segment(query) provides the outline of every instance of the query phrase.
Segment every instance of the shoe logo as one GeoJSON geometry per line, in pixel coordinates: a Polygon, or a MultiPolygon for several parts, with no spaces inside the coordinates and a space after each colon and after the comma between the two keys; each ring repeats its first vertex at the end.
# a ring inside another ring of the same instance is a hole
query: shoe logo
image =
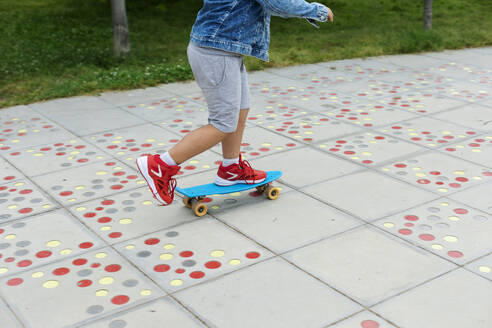
{"type": "Polygon", "coordinates": [[[155,172],[155,171],[151,169],[150,171],[155,175],[159,177],[160,178],[162,177],[162,173],[161,168],[162,167],[158,166],[159,170],[159,172],[155,172]]]}
{"type": "Polygon", "coordinates": [[[230,175],[231,175],[230,179],[229,177],[228,180],[232,180],[236,178],[238,175],[239,174],[235,174],[230,172],[225,172],[230,175]]]}

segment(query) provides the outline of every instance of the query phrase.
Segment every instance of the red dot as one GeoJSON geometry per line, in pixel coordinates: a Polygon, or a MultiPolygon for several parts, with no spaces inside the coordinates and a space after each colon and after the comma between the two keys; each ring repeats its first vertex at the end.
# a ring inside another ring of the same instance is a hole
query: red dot
{"type": "Polygon", "coordinates": [[[410,235],[412,232],[412,230],[408,229],[402,229],[398,230],[399,233],[405,235],[410,235]]]}
{"type": "Polygon", "coordinates": [[[105,271],[110,272],[116,272],[120,270],[121,268],[121,266],[117,264],[113,264],[109,265],[105,267],[105,271]]]}
{"type": "Polygon", "coordinates": [[[461,185],[457,183],[450,183],[449,186],[453,188],[457,188],[461,187],[461,185]]]}
{"type": "Polygon", "coordinates": [[[395,167],[401,168],[405,168],[407,166],[404,164],[395,164],[395,167]]]}
{"type": "Polygon", "coordinates": [[[85,249],[90,248],[93,246],[93,243],[89,242],[84,242],[80,244],[79,243],[79,248],[85,249]]]}
{"type": "Polygon", "coordinates": [[[246,252],[246,257],[250,259],[254,259],[259,257],[261,255],[257,252],[248,252],[247,254],[246,252]]]}
{"type": "Polygon", "coordinates": [[[104,200],[100,203],[103,205],[110,205],[114,204],[114,200],[104,200]]]}
{"type": "Polygon", "coordinates": [[[4,229],[0,229],[0,234],[4,232],[5,230],[4,229]]]}
{"type": "Polygon", "coordinates": [[[77,286],[80,287],[87,287],[91,285],[92,283],[92,281],[91,280],[83,279],[85,280],[81,280],[77,282],[77,286]]]}
{"type": "Polygon", "coordinates": [[[53,271],[52,273],[55,275],[59,276],[64,275],[68,273],[69,273],[70,270],[68,268],[62,267],[63,268],[58,268],[53,271]]]}
{"type": "Polygon", "coordinates": [[[16,286],[22,283],[23,281],[23,279],[21,278],[15,278],[11,279],[7,281],[7,285],[12,286],[16,286]]]}
{"type": "Polygon", "coordinates": [[[100,267],[101,264],[99,263],[95,263],[91,264],[92,269],[93,268],[97,268],[100,267]]]}
{"type": "Polygon", "coordinates": [[[208,197],[206,197],[202,199],[201,202],[206,203],[208,203],[212,201],[212,198],[208,197]]]}
{"type": "Polygon", "coordinates": [[[285,145],[288,147],[293,147],[297,145],[294,143],[289,143],[285,145]]]}
{"type": "Polygon", "coordinates": [[[103,218],[99,218],[98,221],[100,223],[107,223],[111,221],[112,219],[109,217],[101,217],[103,218]]]}
{"type": "Polygon", "coordinates": [[[418,183],[423,184],[429,184],[430,182],[430,180],[426,179],[421,179],[417,180],[418,183]]]}
{"type": "Polygon", "coordinates": [[[447,254],[451,257],[455,258],[459,258],[463,257],[463,253],[459,251],[448,251],[447,254]]]}
{"type": "Polygon", "coordinates": [[[201,271],[195,271],[191,273],[190,274],[189,276],[194,279],[199,279],[204,277],[205,275],[206,274],[201,271]]]}
{"type": "Polygon", "coordinates": [[[19,192],[21,194],[27,194],[32,193],[32,190],[30,189],[25,189],[19,192]]]}
{"type": "Polygon", "coordinates": [[[185,272],[185,269],[181,268],[178,269],[174,271],[177,272],[175,273],[181,274],[185,272]]]}
{"type": "Polygon", "coordinates": [[[89,213],[85,213],[84,216],[84,217],[89,218],[95,217],[96,215],[96,213],[92,212],[87,212],[89,213]]]}
{"type": "Polygon", "coordinates": [[[12,257],[8,257],[10,258],[6,258],[5,261],[5,262],[9,263],[14,261],[16,259],[12,257]]]}
{"type": "Polygon", "coordinates": [[[415,221],[419,220],[419,217],[414,215],[409,215],[405,216],[405,219],[409,221],[415,221]]]}
{"type": "Polygon", "coordinates": [[[52,252],[47,250],[42,250],[44,251],[38,251],[40,252],[36,253],[36,257],[40,258],[44,258],[48,257],[52,255],[52,252]]]}
{"type": "Polygon", "coordinates": [[[117,163],[113,162],[108,162],[104,164],[107,166],[113,166],[117,163]]]}
{"type": "Polygon", "coordinates": [[[121,185],[112,185],[110,188],[114,190],[118,190],[123,188],[125,186],[121,185]]]}
{"type": "Polygon", "coordinates": [[[182,251],[179,255],[182,257],[190,257],[194,255],[195,254],[191,251],[182,251]]]}
{"type": "Polygon", "coordinates": [[[365,320],[361,322],[361,327],[364,328],[378,328],[381,326],[378,323],[372,320],[365,320]]]}
{"type": "Polygon", "coordinates": [[[111,299],[111,302],[116,305],[121,305],[127,303],[129,301],[129,297],[125,295],[117,295],[111,299]]]}
{"type": "Polygon", "coordinates": [[[150,238],[146,240],[145,239],[145,244],[150,245],[154,245],[159,243],[161,241],[157,238],[150,238]]]}
{"type": "Polygon", "coordinates": [[[205,264],[205,266],[206,268],[211,269],[215,269],[220,267],[221,265],[221,263],[217,261],[210,261],[205,264]]]}
{"type": "Polygon", "coordinates": [[[169,270],[170,268],[170,266],[166,264],[159,264],[161,265],[157,265],[154,267],[154,271],[159,272],[165,272],[169,270]]]}
{"type": "Polygon", "coordinates": [[[62,196],[68,196],[73,194],[73,192],[71,191],[63,191],[62,193],[61,191],[59,195],[62,196]]]}
{"type": "Polygon", "coordinates": [[[468,182],[468,179],[464,177],[457,177],[456,180],[460,182],[468,182]]]}
{"type": "Polygon", "coordinates": [[[87,260],[83,258],[78,258],[80,259],[76,259],[71,263],[74,265],[79,266],[83,265],[87,263],[87,260]]]}
{"type": "Polygon", "coordinates": [[[82,163],[88,162],[89,160],[85,158],[83,158],[78,160],[77,161],[77,162],[82,163]]]}
{"type": "Polygon", "coordinates": [[[111,238],[119,238],[123,235],[122,234],[121,232],[113,232],[107,235],[111,238]]]}
{"type": "Polygon", "coordinates": [[[24,214],[32,212],[32,208],[23,208],[18,211],[18,212],[22,214],[24,214]]]}
{"type": "Polygon", "coordinates": [[[456,214],[467,214],[468,212],[468,210],[462,208],[458,208],[453,210],[456,214]]]}
{"type": "Polygon", "coordinates": [[[20,267],[26,267],[31,265],[32,263],[32,261],[28,260],[23,260],[21,261],[17,264],[19,268],[20,267]]]}
{"type": "Polygon", "coordinates": [[[419,235],[419,238],[425,241],[431,241],[435,239],[435,237],[431,234],[423,234],[419,235]]]}

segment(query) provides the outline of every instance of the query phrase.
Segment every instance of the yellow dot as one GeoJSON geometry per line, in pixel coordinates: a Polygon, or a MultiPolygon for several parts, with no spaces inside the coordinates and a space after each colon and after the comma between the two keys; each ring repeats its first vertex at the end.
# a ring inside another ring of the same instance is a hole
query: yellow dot
{"type": "Polygon", "coordinates": [[[111,230],[111,226],[102,226],[100,229],[100,231],[107,231],[111,230]]]}
{"type": "Polygon", "coordinates": [[[52,241],[48,241],[46,244],[47,247],[56,247],[60,245],[61,243],[60,241],[56,240],[50,240],[52,241]]]}
{"type": "Polygon", "coordinates": [[[478,176],[473,177],[474,180],[482,180],[482,178],[478,176]]]}
{"type": "Polygon", "coordinates": [[[479,268],[478,268],[480,272],[489,273],[492,271],[490,267],[486,266],[479,266],[479,268]]]}
{"type": "Polygon", "coordinates": [[[173,244],[167,244],[163,245],[164,250],[165,249],[169,249],[167,250],[172,249],[176,246],[173,244]]]}
{"type": "Polygon", "coordinates": [[[214,205],[210,207],[212,208],[210,209],[212,209],[216,210],[220,208],[218,205],[214,205]]]}
{"type": "Polygon", "coordinates": [[[413,170],[415,171],[419,171],[422,169],[419,167],[413,167],[413,170]]]}
{"type": "Polygon", "coordinates": [[[210,165],[206,164],[201,166],[203,167],[201,168],[206,168],[204,169],[210,168],[210,165]]]}
{"type": "Polygon", "coordinates": [[[136,184],[143,184],[147,183],[143,180],[140,180],[136,181],[136,184]]]}
{"type": "Polygon", "coordinates": [[[183,283],[183,281],[179,279],[174,279],[176,280],[171,280],[170,284],[173,286],[181,286],[183,283]]]}
{"type": "Polygon", "coordinates": [[[390,169],[388,168],[382,168],[382,171],[390,171],[390,169]]]}
{"type": "Polygon", "coordinates": [[[103,289],[99,289],[101,290],[98,290],[95,292],[96,296],[102,297],[108,295],[108,290],[103,289]]]}
{"type": "Polygon", "coordinates": [[[70,249],[64,249],[60,251],[60,254],[63,255],[68,255],[72,253],[72,250],[70,249]]]}
{"type": "Polygon", "coordinates": [[[449,206],[449,203],[445,202],[443,202],[439,205],[444,206],[449,206]]]}
{"type": "Polygon", "coordinates": [[[231,259],[229,262],[229,264],[234,266],[237,265],[238,265],[242,262],[238,259],[231,259]]]}
{"type": "Polygon", "coordinates": [[[114,167],[113,170],[122,170],[122,167],[118,166],[119,167],[114,167]]]}
{"type": "Polygon", "coordinates": [[[76,200],[76,198],[72,198],[67,201],[69,202],[75,202],[76,200]]]}
{"type": "Polygon", "coordinates": [[[100,171],[96,172],[96,175],[105,175],[108,173],[105,171],[100,171]]]}
{"type": "Polygon", "coordinates": [[[106,285],[112,284],[115,281],[114,278],[110,277],[104,277],[99,280],[99,284],[106,285]]]}
{"type": "Polygon", "coordinates": [[[24,182],[17,182],[19,183],[15,183],[14,186],[23,186],[24,184],[24,182]]]}
{"type": "Polygon", "coordinates": [[[447,218],[450,220],[453,221],[460,221],[460,218],[456,216],[451,216],[447,218]]]}
{"type": "Polygon", "coordinates": [[[4,273],[8,272],[8,269],[6,268],[0,268],[0,274],[4,274],[4,273]]]}
{"type": "Polygon", "coordinates": [[[15,205],[12,205],[8,206],[8,209],[15,209],[19,206],[15,205]]]}
{"type": "Polygon", "coordinates": [[[44,273],[42,272],[34,272],[32,275],[33,278],[39,278],[44,276],[44,273]]]}
{"type": "Polygon", "coordinates": [[[394,224],[390,222],[385,222],[384,225],[384,227],[390,228],[394,227],[394,224]]]}
{"type": "Polygon", "coordinates": [[[3,238],[7,240],[12,240],[16,238],[16,235],[14,234],[10,234],[8,235],[7,235],[3,238]]]}
{"type": "Polygon", "coordinates": [[[439,188],[438,191],[444,193],[448,191],[446,188],[439,188]]]}
{"type": "Polygon", "coordinates": [[[431,247],[436,250],[442,250],[443,248],[443,246],[439,244],[433,244],[431,247]]]}
{"type": "Polygon", "coordinates": [[[152,203],[153,202],[148,200],[146,201],[142,201],[142,203],[140,204],[145,205],[151,205],[152,203]]]}
{"type": "Polygon", "coordinates": [[[121,219],[118,221],[120,225],[121,224],[126,225],[126,224],[130,224],[132,223],[132,219],[128,218],[124,218],[122,219],[121,219]]]}
{"type": "Polygon", "coordinates": [[[81,190],[85,188],[85,186],[76,186],[75,189],[77,190],[81,190]]]}
{"type": "Polygon", "coordinates": [[[130,245],[126,245],[125,248],[127,250],[131,250],[135,249],[135,245],[131,244],[130,245]]]}
{"type": "Polygon", "coordinates": [[[188,162],[190,163],[188,164],[196,164],[200,162],[196,160],[192,160],[188,162]]]}
{"type": "Polygon", "coordinates": [[[107,253],[101,252],[96,254],[95,253],[95,257],[101,259],[107,257],[107,253]]]}
{"type": "Polygon", "coordinates": [[[43,283],[43,287],[46,288],[54,288],[58,286],[59,284],[59,282],[54,280],[50,280],[43,283]]]}
{"type": "Polygon", "coordinates": [[[235,193],[231,193],[230,196],[237,197],[241,195],[241,192],[233,192],[235,193]]]}
{"type": "Polygon", "coordinates": [[[145,141],[149,142],[153,142],[157,140],[153,138],[152,138],[150,138],[145,141]]]}
{"type": "Polygon", "coordinates": [[[76,211],[85,211],[86,209],[86,207],[80,207],[76,208],[76,211]]]}
{"type": "Polygon", "coordinates": [[[322,148],[326,148],[327,146],[328,145],[322,144],[318,147],[322,148]]]}
{"type": "Polygon", "coordinates": [[[459,239],[455,236],[448,235],[443,238],[443,239],[448,242],[457,242],[458,240],[459,239]]]}
{"type": "Polygon", "coordinates": [[[47,204],[46,204],[41,207],[45,208],[51,208],[51,205],[47,204]]]}
{"type": "Polygon", "coordinates": [[[373,154],[370,152],[362,152],[362,155],[366,156],[370,156],[373,154]]]}
{"type": "Polygon", "coordinates": [[[222,250],[215,250],[213,251],[209,254],[213,257],[221,257],[225,255],[225,252],[222,250]]]}
{"type": "Polygon", "coordinates": [[[420,177],[426,177],[426,174],[422,173],[416,173],[415,176],[420,177]]]}
{"type": "Polygon", "coordinates": [[[33,156],[38,157],[40,157],[44,155],[43,153],[35,153],[37,154],[33,154],[33,156]]]}
{"type": "Polygon", "coordinates": [[[463,175],[466,173],[463,171],[454,171],[453,173],[456,175],[463,175]]]}
{"type": "Polygon", "coordinates": [[[173,254],[169,253],[164,253],[162,254],[161,254],[159,258],[162,260],[169,260],[173,258],[174,256],[173,254]]]}
{"type": "Polygon", "coordinates": [[[140,293],[141,296],[148,296],[152,294],[152,292],[150,290],[146,289],[144,291],[143,289],[140,293]]]}

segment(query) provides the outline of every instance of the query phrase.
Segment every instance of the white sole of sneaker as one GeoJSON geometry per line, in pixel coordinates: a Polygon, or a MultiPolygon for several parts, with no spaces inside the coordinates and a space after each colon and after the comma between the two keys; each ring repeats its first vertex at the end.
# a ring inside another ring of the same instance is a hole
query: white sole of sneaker
{"type": "Polygon", "coordinates": [[[229,186],[234,185],[240,183],[254,184],[263,182],[265,179],[265,178],[258,180],[237,180],[231,181],[224,179],[223,179],[218,176],[216,176],[214,180],[214,184],[221,186],[229,186]]]}
{"type": "Polygon", "coordinates": [[[160,203],[164,205],[168,205],[159,195],[157,191],[154,183],[153,180],[148,173],[148,165],[147,158],[146,156],[142,156],[138,158],[137,157],[136,163],[139,170],[142,175],[146,181],[150,189],[154,196],[160,203]]]}

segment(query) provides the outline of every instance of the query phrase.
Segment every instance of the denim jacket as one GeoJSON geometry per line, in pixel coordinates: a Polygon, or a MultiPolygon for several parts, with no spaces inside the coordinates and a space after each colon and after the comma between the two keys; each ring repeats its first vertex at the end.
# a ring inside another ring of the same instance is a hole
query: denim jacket
{"type": "Polygon", "coordinates": [[[325,6],[316,2],[310,3],[303,0],[204,0],[204,5],[198,14],[190,35],[190,41],[198,46],[215,48],[227,51],[256,57],[268,62],[268,51],[270,40],[270,21],[271,15],[283,17],[300,17],[323,22],[327,20],[328,13],[325,6]]]}

